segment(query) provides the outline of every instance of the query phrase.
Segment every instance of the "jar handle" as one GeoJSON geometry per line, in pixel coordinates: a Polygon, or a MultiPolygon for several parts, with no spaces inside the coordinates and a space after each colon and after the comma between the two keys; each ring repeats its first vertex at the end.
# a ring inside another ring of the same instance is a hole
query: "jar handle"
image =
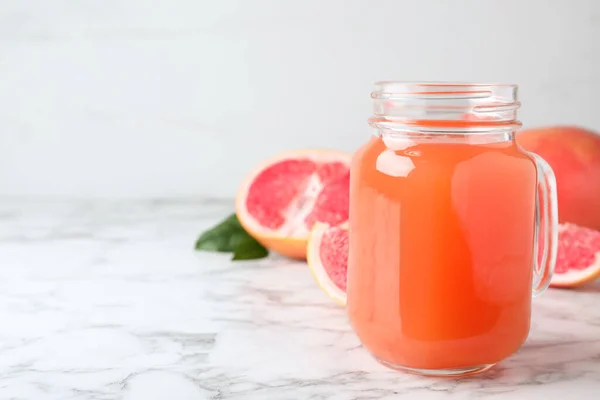
{"type": "Polygon", "coordinates": [[[534,251],[534,267],[533,296],[535,297],[541,294],[548,288],[551,279],[554,272],[557,254],[558,240],[558,214],[556,181],[553,171],[547,162],[541,157],[534,153],[529,153],[535,163],[537,172],[537,186],[535,220],[534,251]]]}

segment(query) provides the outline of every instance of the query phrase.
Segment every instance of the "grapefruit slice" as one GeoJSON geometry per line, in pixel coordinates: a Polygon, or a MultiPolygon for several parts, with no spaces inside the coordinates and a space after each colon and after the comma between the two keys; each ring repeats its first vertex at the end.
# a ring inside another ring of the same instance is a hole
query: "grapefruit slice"
{"type": "Polygon", "coordinates": [[[306,255],[307,240],[315,222],[324,222],[331,225],[338,225],[348,219],[349,196],[349,167],[351,155],[343,152],[323,149],[305,149],[285,152],[266,160],[252,170],[239,187],[236,197],[236,213],[240,222],[246,231],[267,248],[291,258],[304,259],[306,255]]]}
{"type": "Polygon", "coordinates": [[[348,226],[347,222],[337,226],[331,226],[325,223],[316,222],[314,226],[308,242],[307,255],[307,261],[314,278],[323,291],[336,302],[341,305],[346,305],[346,286],[348,255],[348,226]]]}
{"type": "Polygon", "coordinates": [[[600,276],[600,232],[592,229],[578,226],[578,225],[567,223],[559,225],[559,235],[557,257],[555,271],[550,284],[551,287],[575,287],[594,280],[600,276]]]}

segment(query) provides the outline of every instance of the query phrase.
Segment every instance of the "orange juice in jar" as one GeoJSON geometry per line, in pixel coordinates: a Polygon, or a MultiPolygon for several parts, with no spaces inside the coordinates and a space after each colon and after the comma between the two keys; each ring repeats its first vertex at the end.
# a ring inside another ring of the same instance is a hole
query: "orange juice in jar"
{"type": "Polygon", "coordinates": [[[516,85],[380,82],[373,93],[375,112],[370,122],[375,134],[354,156],[351,168],[349,254],[347,300],[350,321],[361,342],[380,362],[393,368],[426,375],[463,375],[484,371],[518,350],[529,334],[532,295],[539,294],[548,286],[556,258],[557,221],[555,180],[550,167],[537,155],[525,152],[515,141],[514,134],[520,125],[516,115],[518,106],[516,85]]]}

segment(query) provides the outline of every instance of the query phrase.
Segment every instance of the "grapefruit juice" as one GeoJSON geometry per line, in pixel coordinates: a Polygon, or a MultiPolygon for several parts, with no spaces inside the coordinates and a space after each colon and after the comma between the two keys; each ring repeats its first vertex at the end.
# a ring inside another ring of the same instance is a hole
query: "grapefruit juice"
{"type": "MultiPolygon", "coordinates": [[[[457,375],[483,371],[518,350],[528,336],[536,255],[536,198],[538,191],[538,175],[535,159],[516,144],[513,132],[476,136],[464,134],[465,130],[485,127],[484,122],[442,121],[443,128],[463,133],[450,135],[405,135],[383,130],[355,153],[351,166],[349,263],[347,284],[348,312],[354,330],[365,347],[381,362],[392,367],[429,375],[457,375]]],[[[429,123],[420,121],[412,129],[419,130],[429,123]]],[[[435,127],[440,121],[428,124],[435,127]]]]}

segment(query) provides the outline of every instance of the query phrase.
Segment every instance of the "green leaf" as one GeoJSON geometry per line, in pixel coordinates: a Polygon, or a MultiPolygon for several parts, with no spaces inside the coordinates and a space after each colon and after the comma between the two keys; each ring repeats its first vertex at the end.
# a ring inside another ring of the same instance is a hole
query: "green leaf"
{"type": "Polygon", "coordinates": [[[264,258],[268,256],[268,250],[252,237],[249,238],[239,243],[236,247],[233,255],[232,260],[247,260],[264,258]]]}
{"type": "Polygon", "coordinates": [[[247,236],[247,232],[246,234],[234,213],[221,222],[200,235],[195,244],[195,248],[198,250],[202,250],[224,252],[232,252],[237,244],[247,236]]]}
{"type": "Polygon", "coordinates": [[[246,260],[266,257],[269,251],[265,248],[244,230],[234,213],[221,222],[200,235],[195,244],[195,250],[233,253],[233,260],[246,260]]]}

